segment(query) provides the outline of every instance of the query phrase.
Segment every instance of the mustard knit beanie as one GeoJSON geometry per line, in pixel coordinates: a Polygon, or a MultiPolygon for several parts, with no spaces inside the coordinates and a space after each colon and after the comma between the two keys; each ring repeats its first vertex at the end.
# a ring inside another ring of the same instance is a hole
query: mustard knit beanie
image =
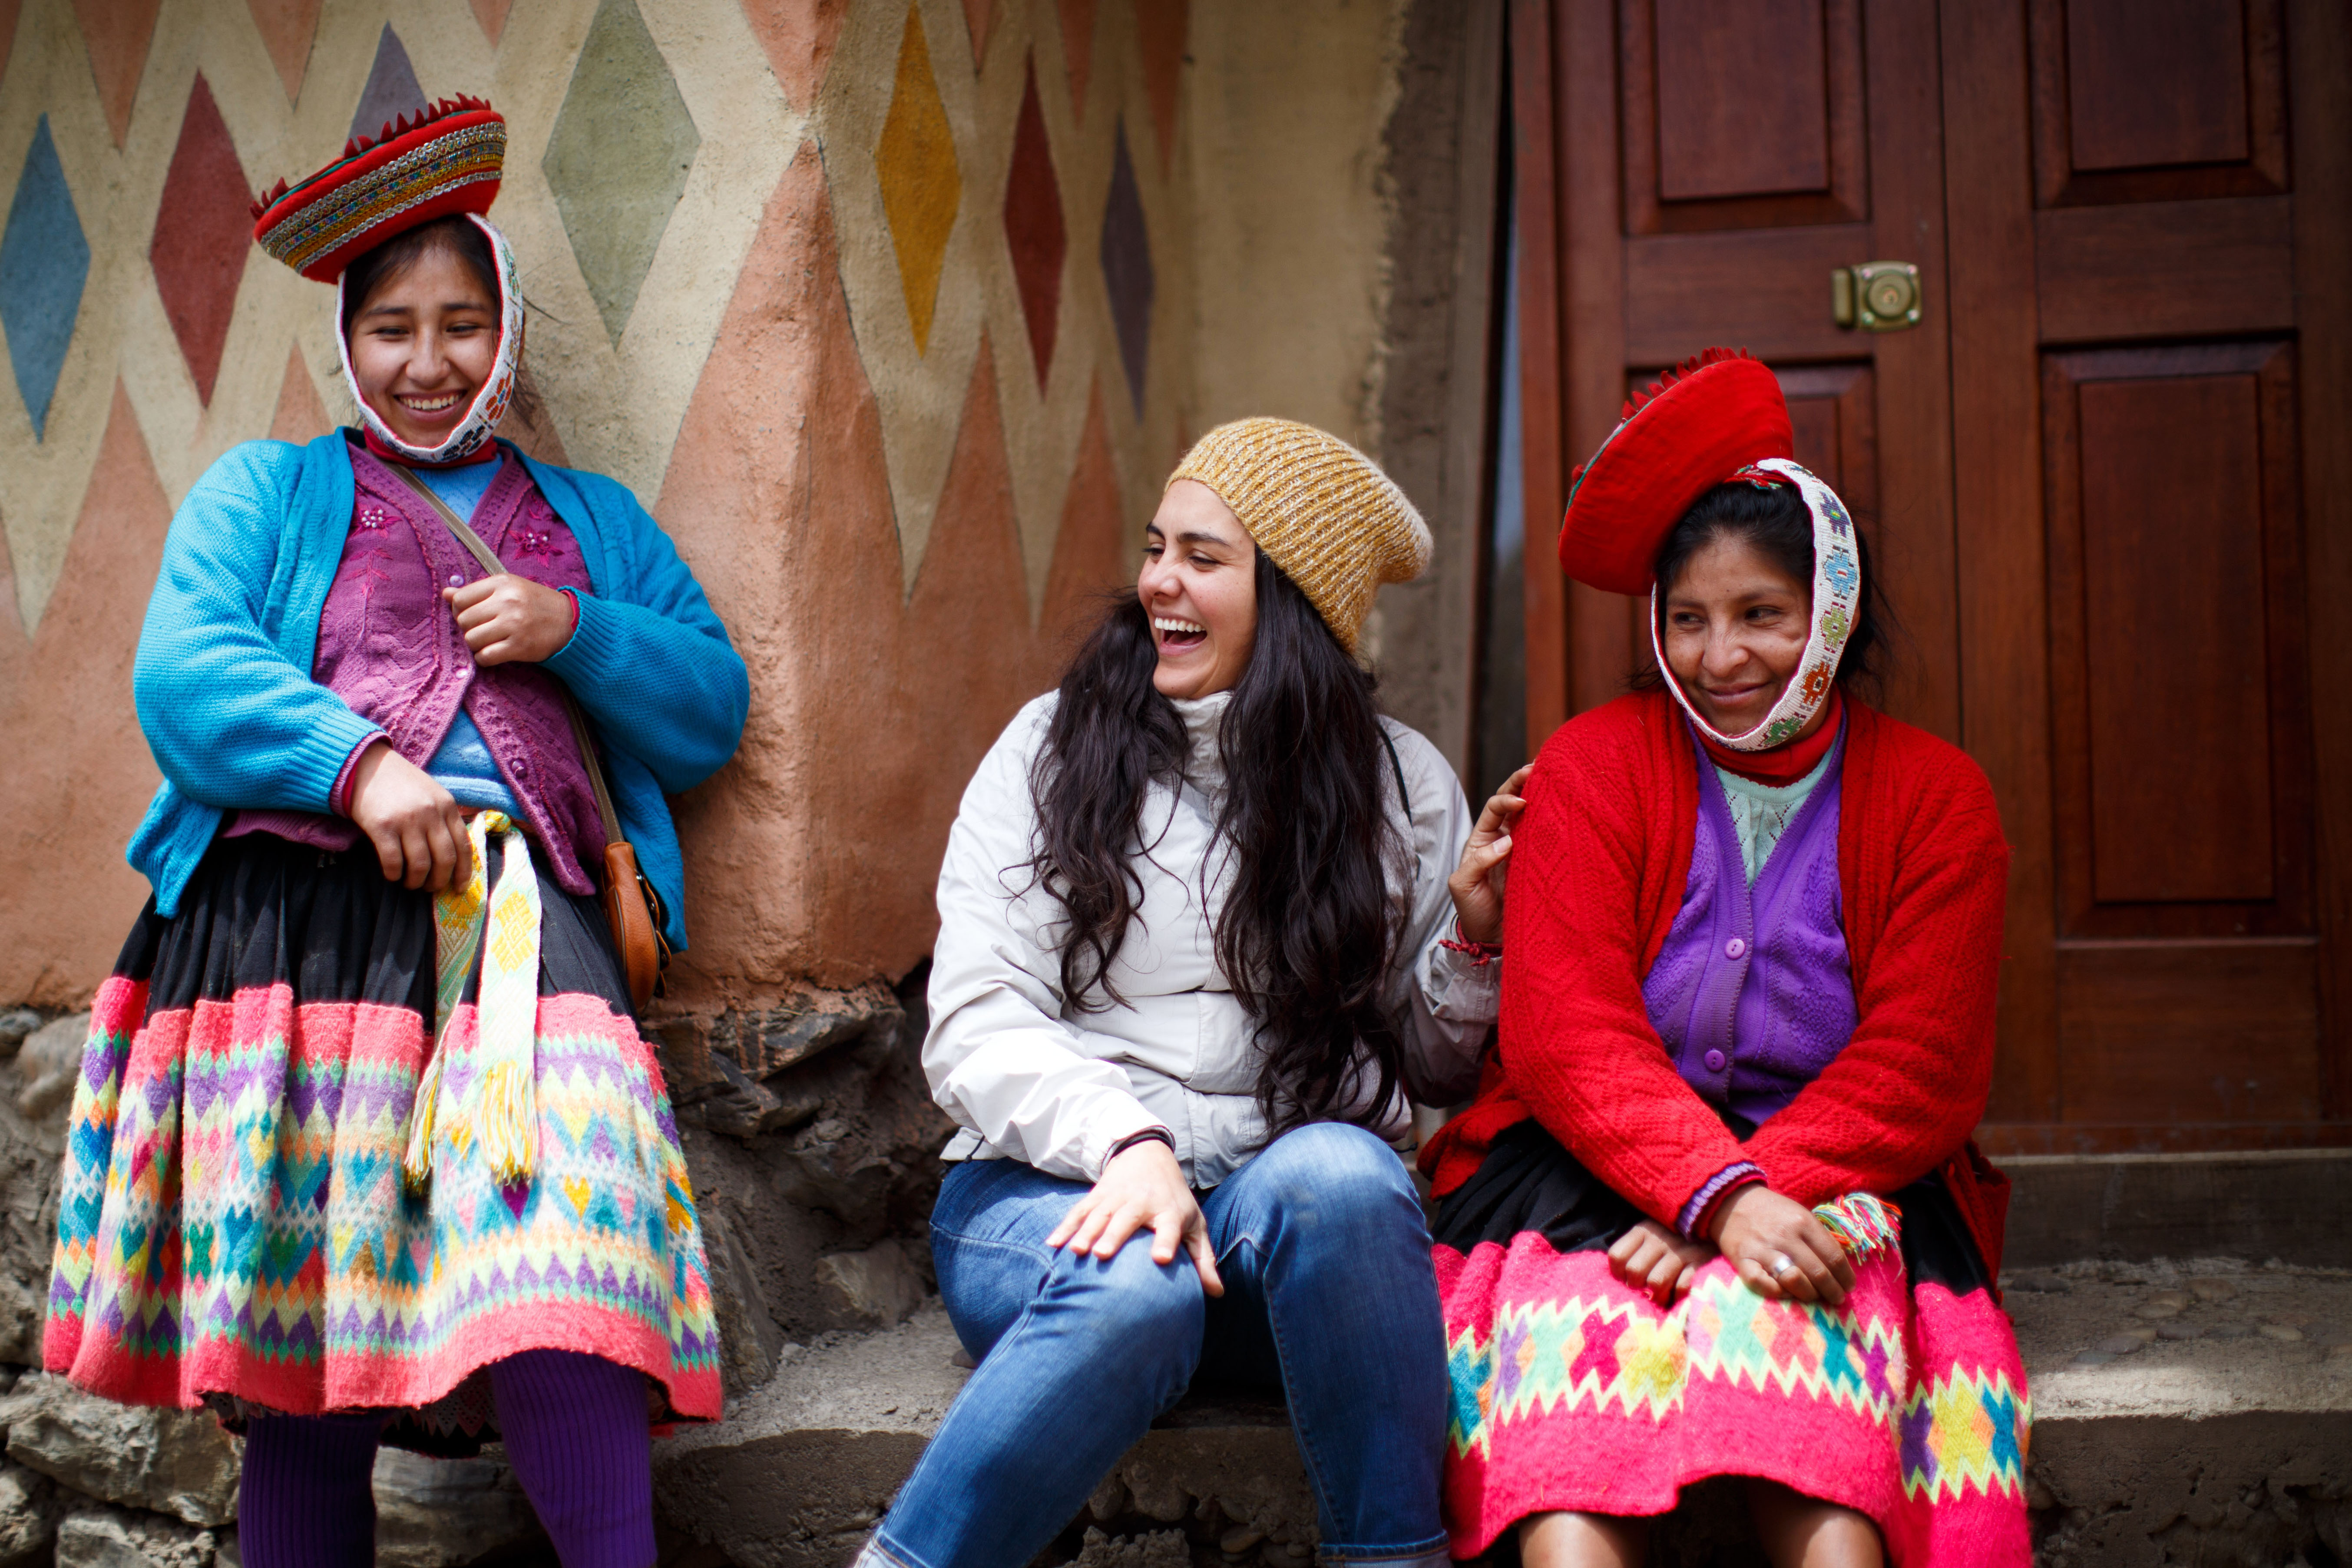
{"type": "Polygon", "coordinates": [[[1365,456],[1336,437],[1301,423],[1257,416],[1221,426],[1204,435],[1177,466],[1167,483],[1191,479],[1211,489],[1236,516],[1259,548],[1302,590],[1345,648],[1354,654],[1361,626],[1381,584],[1412,580],[1424,569],[1432,554],[1432,538],[1424,521],[1399,488],[1365,456]]]}

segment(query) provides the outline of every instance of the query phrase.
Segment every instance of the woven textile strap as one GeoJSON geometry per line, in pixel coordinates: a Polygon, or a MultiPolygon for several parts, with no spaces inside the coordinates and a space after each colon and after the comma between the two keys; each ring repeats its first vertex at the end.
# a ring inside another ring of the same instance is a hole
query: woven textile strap
{"type": "Polygon", "coordinates": [[[434,1054],[419,1083],[402,1167],[409,1187],[421,1190],[430,1180],[436,1147],[443,1141],[461,1154],[478,1142],[492,1175],[508,1185],[529,1180],[535,1169],[537,1124],[534,1089],[536,1016],[542,899],[526,839],[519,826],[501,812],[486,809],[468,820],[472,868],[467,880],[435,897],[436,989],[434,1054]],[[454,1099],[446,1087],[453,1071],[450,1024],[478,953],[480,961],[476,1031],[454,1099]],[[489,880],[490,848],[495,842],[501,853],[495,886],[489,880]]]}
{"type": "MultiPolygon", "coordinates": [[[[599,763],[585,716],[568,687],[558,681],[558,691],[568,718],[583,766],[590,780],[608,846],[624,842],[624,837],[603,767],[599,763]]],[[[458,542],[472,555],[486,574],[496,575],[509,573],[506,566],[463,519],[459,518],[442,498],[404,465],[392,465],[392,472],[430,506],[458,542]]],[[[661,922],[656,911],[656,927],[661,922]]]]}

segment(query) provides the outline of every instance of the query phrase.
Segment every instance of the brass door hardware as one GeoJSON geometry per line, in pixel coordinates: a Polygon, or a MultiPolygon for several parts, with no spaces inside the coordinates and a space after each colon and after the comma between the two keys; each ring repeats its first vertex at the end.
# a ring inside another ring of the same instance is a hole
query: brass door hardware
{"type": "Polygon", "coordinates": [[[1832,315],[1838,327],[1876,332],[1902,331],[1916,325],[1922,320],[1922,298],[1917,267],[1907,262],[1876,261],[1832,270],[1832,315]]]}

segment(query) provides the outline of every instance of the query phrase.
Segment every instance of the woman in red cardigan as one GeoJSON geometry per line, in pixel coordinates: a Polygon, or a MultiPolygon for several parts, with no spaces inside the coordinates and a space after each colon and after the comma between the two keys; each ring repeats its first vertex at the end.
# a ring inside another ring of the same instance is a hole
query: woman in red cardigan
{"type": "Polygon", "coordinates": [[[1528,1564],[1639,1563],[1648,1521],[1701,1478],[1738,1475],[1776,1564],[2028,1563],[2022,1471],[2031,1404],[1996,1284],[2007,1184],[1969,1142],[1989,1084],[2007,850],[1983,773],[1949,744],[1877,712],[1844,689],[1867,669],[1881,620],[1857,534],[1838,498],[1794,461],[1787,409],[1771,372],[1748,356],[1714,349],[1636,400],[1573,489],[1559,548],[1569,575],[1606,591],[1651,595],[1657,683],[1565,724],[1541,751],[1516,838],[1499,1040],[1475,1102],[1423,1150],[1441,1205],[1434,1232],[1454,1394],[1445,1491],[1455,1556],[1475,1556],[1514,1527],[1528,1564]]]}

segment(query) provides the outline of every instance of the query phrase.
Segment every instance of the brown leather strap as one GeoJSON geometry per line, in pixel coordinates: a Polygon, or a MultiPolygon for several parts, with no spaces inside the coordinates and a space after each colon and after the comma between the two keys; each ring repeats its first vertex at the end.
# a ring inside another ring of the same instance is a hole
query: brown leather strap
{"type": "MultiPolygon", "coordinates": [[[[604,771],[597,759],[584,713],[567,686],[555,677],[558,689],[583,765],[588,773],[607,843],[622,843],[623,836],[604,771]]],[[[388,468],[432,507],[456,539],[488,574],[506,574],[509,570],[480,537],[427,485],[404,466],[387,464],[388,468]]]]}

